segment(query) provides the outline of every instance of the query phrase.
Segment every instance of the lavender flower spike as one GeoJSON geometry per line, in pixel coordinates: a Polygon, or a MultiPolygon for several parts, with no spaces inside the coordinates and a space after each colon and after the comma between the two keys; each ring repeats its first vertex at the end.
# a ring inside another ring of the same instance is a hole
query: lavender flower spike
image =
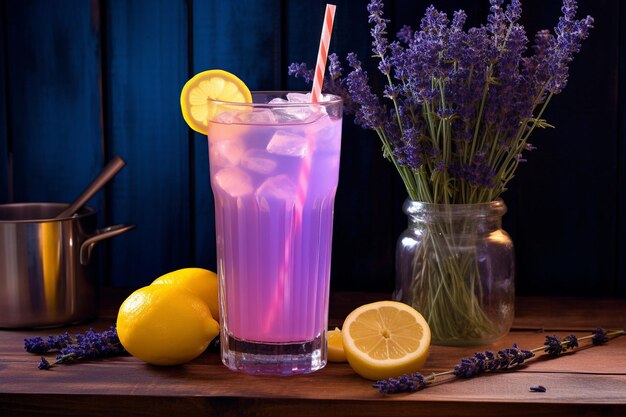
{"type": "Polygon", "coordinates": [[[564,338],[563,341],[556,335],[550,336],[546,336],[546,340],[544,344],[545,348],[545,352],[551,357],[555,357],[569,349],[573,349],[578,347],[578,340],[576,336],[572,334],[564,338]]]}
{"type": "Polygon", "coordinates": [[[571,334],[572,335],[567,336],[564,338],[564,342],[567,342],[567,348],[569,349],[573,349],[579,346],[577,337],[575,335],[571,334]]]}
{"type": "Polygon", "coordinates": [[[43,354],[49,352],[49,347],[42,337],[37,336],[37,337],[30,338],[24,339],[24,347],[27,352],[37,354],[43,354]]]}
{"type": "Polygon", "coordinates": [[[416,372],[409,375],[405,374],[397,378],[391,378],[384,380],[380,380],[373,384],[372,387],[377,388],[381,394],[391,394],[403,392],[414,392],[422,389],[427,386],[426,379],[420,372],[416,372]]]}
{"type": "Polygon", "coordinates": [[[517,345],[513,344],[514,345],[510,348],[500,350],[495,356],[492,351],[478,352],[471,357],[462,359],[461,363],[455,366],[453,373],[456,376],[462,378],[470,378],[481,374],[487,371],[493,371],[510,368],[521,364],[526,360],[535,356],[531,351],[519,349],[517,345]]]}
{"type": "Polygon", "coordinates": [[[37,368],[44,370],[50,369],[54,365],[72,362],[78,360],[102,358],[112,356],[123,355],[127,353],[121,344],[115,327],[111,325],[110,329],[100,332],[90,329],[86,332],[72,337],[67,333],[57,336],[48,336],[47,341],[40,337],[25,339],[25,348],[29,353],[43,354],[54,350],[58,351],[58,354],[52,363],[42,356],[37,368]]]}
{"type": "Polygon", "coordinates": [[[597,327],[593,332],[592,341],[593,345],[598,345],[606,343],[609,339],[607,335],[607,331],[601,327],[597,327]]]}
{"type": "Polygon", "coordinates": [[[313,68],[309,70],[306,63],[291,63],[288,68],[288,74],[297,78],[303,78],[307,83],[311,83],[313,78],[314,72],[313,68]]]}
{"type": "Polygon", "coordinates": [[[57,336],[48,336],[46,340],[39,336],[24,339],[24,347],[27,352],[37,354],[44,354],[50,351],[57,351],[62,349],[72,343],[72,338],[67,332],[57,336]]]}
{"type": "Polygon", "coordinates": [[[550,336],[546,336],[545,344],[545,351],[548,355],[553,357],[558,356],[561,352],[565,350],[561,343],[561,338],[555,335],[550,336]]]}
{"type": "Polygon", "coordinates": [[[38,369],[42,370],[46,370],[50,369],[52,365],[49,362],[46,358],[43,357],[42,356],[38,365],[38,369]]]}
{"type": "Polygon", "coordinates": [[[385,58],[388,47],[388,39],[383,35],[386,35],[386,28],[389,20],[383,18],[383,4],[381,0],[372,0],[367,7],[369,13],[369,23],[374,23],[374,27],[370,31],[373,40],[372,43],[372,51],[376,57],[382,58],[378,68],[383,74],[388,75],[391,70],[391,65],[385,58]]]}
{"type": "Polygon", "coordinates": [[[384,109],[380,104],[377,96],[372,92],[368,83],[367,72],[362,69],[361,63],[353,52],[348,55],[348,63],[354,70],[347,76],[346,83],[349,92],[357,106],[355,117],[355,123],[365,128],[374,129],[378,129],[383,125],[384,109]]]}

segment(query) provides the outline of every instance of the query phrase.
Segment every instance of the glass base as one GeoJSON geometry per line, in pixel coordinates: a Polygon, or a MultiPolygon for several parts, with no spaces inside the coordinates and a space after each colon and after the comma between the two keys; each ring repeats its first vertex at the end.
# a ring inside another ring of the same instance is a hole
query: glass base
{"type": "Polygon", "coordinates": [[[311,373],[324,367],[327,361],[325,332],[311,341],[295,343],[266,343],[252,342],[239,339],[229,334],[223,335],[220,341],[222,354],[222,361],[230,370],[253,374],[278,375],[291,375],[311,373]]]}

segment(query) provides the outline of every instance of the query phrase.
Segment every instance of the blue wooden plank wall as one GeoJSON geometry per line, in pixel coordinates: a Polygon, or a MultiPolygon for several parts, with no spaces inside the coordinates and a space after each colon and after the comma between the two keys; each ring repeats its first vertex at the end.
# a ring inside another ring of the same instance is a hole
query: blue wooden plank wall
{"type": "Polygon", "coordinates": [[[106,110],[107,147],[111,155],[120,154],[127,162],[127,166],[112,185],[108,207],[113,223],[128,222],[137,224],[137,231],[111,242],[111,274],[114,286],[148,281],[171,269],[192,264],[190,236],[190,191],[189,148],[186,125],[180,123],[180,88],[188,77],[188,15],[186,2],[165,0],[146,2],[116,0],[104,2],[102,10],[105,18],[105,70],[108,92],[106,110]]]}
{"type": "Polygon", "coordinates": [[[8,122],[7,106],[6,79],[7,81],[5,60],[6,48],[6,27],[5,6],[3,3],[0,9],[0,91],[0,202],[4,202],[8,201],[12,198],[9,186],[9,150],[10,146],[7,135],[8,131],[7,120],[8,122]]]}
{"type": "MultiPolygon", "coordinates": [[[[93,17],[94,2],[62,1],[52,3],[45,0],[6,3],[5,78],[8,115],[10,117],[13,190],[15,201],[67,201],[77,196],[88,181],[96,175],[102,164],[103,152],[101,109],[99,46],[100,38],[98,20],[93,17]]],[[[98,195],[91,205],[102,209],[102,196],[98,195]]]]}
{"type": "MultiPolygon", "coordinates": [[[[118,223],[136,223],[137,229],[97,247],[102,278],[106,285],[133,287],[144,285],[166,271],[188,266],[215,268],[213,201],[209,183],[206,139],[187,128],[179,111],[179,94],[187,78],[208,68],[221,68],[237,74],[253,89],[307,89],[305,84],[287,76],[286,66],[293,61],[314,64],[325,0],[91,0],[0,0],[0,203],[19,201],[71,201],[114,154],[122,156],[128,164],[105,189],[89,203],[100,211],[100,226],[118,223]]],[[[579,14],[595,16],[597,25],[571,68],[570,85],[551,105],[545,117],[558,128],[537,133],[532,141],[539,149],[531,154],[504,197],[509,209],[504,224],[515,242],[518,261],[518,295],[626,295],[626,175],[624,58],[626,50],[626,3],[607,0],[579,0],[579,14]]],[[[382,159],[378,139],[345,119],[339,191],[336,199],[332,284],[334,290],[389,291],[393,288],[395,240],[407,223],[400,209],[406,194],[391,165],[382,159]]],[[[374,75],[365,0],[339,0],[331,49],[343,56],[354,50],[374,75]]],[[[530,33],[555,26],[560,10],[559,1],[524,0],[524,23],[530,33]]],[[[392,20],[389,30],[392,34],[405,23],[415,25],[428,4],[412,0],[387,0],[385,12],[392,20]]],[[[470,25],[483,23],[489,1],[435,0],[431,1],[447,13],[462,7],[468,12],[470,25]]]]}

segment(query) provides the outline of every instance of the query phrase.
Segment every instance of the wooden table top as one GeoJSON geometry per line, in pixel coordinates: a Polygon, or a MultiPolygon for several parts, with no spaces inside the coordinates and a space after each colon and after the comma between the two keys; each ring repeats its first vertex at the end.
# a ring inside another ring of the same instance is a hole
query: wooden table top
{"type": "MultiPolygon", "coordinates": [[[[251,376],[232,372],[222,365],[217,351],[209,351],[182,367],[157,367],[145,364],[131,357],[119,357],[70,365],[61,365],[47,371],[36,369],[39,357],[24,352],[22,339],[38,335],[81,332],[90,327],[101,331],[113,323],[119,303],[127,293],[107,293],[99,320],[86,325],[39,331],[0,331],[0,416],[110,416],[125,415],[154,416],[317,416],[562,416],[583,415],[626,416],[626,336],[619,337],[602,346],[583,348],[555,359],[533,358],[517,370],[496,372],[465,380],[452,377],[416,393],[383,395],[371,387],[371,383],[355,374],[347,364],[330,363],[322,370],[312,374],[292,377],[251,376]],[[548,389],[545,393],[531,392],[529,387],[543,384],[548,389]]],[[[597,326],[613,329],[623,329],[626,322],[626,299],[538,298],[517,298],[515,327],[504,339],[492,345],[464,348],[432,346],[424,374],[452,369],[461,359],[478,351],[502,349],[516,343],[522,348],[531,349],[542,345],[546,335],[556,334],[563,337],[573,333],[581,337],[597,326]]],[[[355,307],[363,303],[386,298],[384,294],[334,293],[331,297],[330,326],[341,325],[342,318],[355,307]]]]}

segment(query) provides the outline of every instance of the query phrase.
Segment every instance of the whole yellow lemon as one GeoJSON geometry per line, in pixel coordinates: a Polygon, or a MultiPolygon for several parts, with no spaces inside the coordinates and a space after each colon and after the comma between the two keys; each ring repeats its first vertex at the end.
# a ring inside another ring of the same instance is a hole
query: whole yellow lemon
{"type": "Polygon", "coordinates": [[[219,322],[218,287],[218,279],[215,272],[201,268],[184,268],[163,275],[152,282],[151,285],[158,284],[176,285],[186,289],[203,299],[210,309],[213,318],[219,322]]]}
{"type": "Polygon", "coordinates": [[[148,363],[156,365],[176,365],[185,363],[199,356],[219,333],[219,324],[214,320],[206,303],[199,297],[186,290],[171,285],[154,285],[141,288],[132,293],[122,304],[119,310],[117,321],[117,330],[120,341],[125,349],[133,356],[148,363]]]}

